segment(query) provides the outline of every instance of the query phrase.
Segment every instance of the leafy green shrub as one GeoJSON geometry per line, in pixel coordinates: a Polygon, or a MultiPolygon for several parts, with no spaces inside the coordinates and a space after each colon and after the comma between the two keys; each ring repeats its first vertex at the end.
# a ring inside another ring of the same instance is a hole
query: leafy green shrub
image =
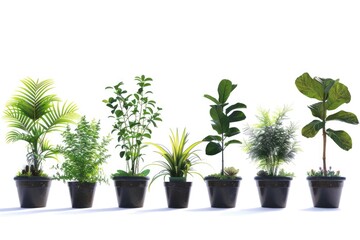
{"type": "Polygon", "coordinates": [[[103,171],[102,166],[110,156],[107,152],[107,147],[111,140],[110,136],[106,136],[101,139],[100,134],[100,121],[97,122],[94,120],[90,122],[86,120],[86,116],[82,116],[80,121],[73,132],[69,125],[62,134],[63,140],[63,145],[57,147],[58,152],[64,156],[65,161],[55,166],[57,172],[54,178],[58,180],[69,181],[73,181],[93,183],[98,182],[107,182],[107,179],[103,171]]]}

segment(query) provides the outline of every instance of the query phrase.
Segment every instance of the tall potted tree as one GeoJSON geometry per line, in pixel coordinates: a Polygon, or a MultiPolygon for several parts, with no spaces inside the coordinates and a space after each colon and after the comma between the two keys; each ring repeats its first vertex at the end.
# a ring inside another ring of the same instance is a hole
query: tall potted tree
{"type": "Polygon", "coordinates": [[[246,118],[245,114],[238,109],[246,108],[245,104],[238,102],[230,105],[228,99],[233,91],[238,86],[227,79],[224,79],[219,82],[218,89],[218,97],[214,97],[210,95],[206,94],[203,96],[212,102],[210,109],[211,125],[216,134],[209,135],[202,140],[208,142],[205,150],[207,155],[216,155],[221,153],[221,169],[220,173],[212,174],[204,178],[208,188],[211,207],[218,208],[231,208],[235,207],[241,177],[237,176],[238,171],[233,167],[225,168],[225,149],[232,144],[240,144],[241,142],[237,139],[232,138],[240,133],[239,127],[233,127],[232,124],[236,122],[240,122],[246,118]]]}
{"type": "Polygon", "coordinates": [[[327,127],[327,123],[335,120],[351,124],[358,124],[358,117],[353,113],[341,110],[331,114],[328,113],[339,108],[342,104],[351,102],[351,96],[347,87],[338,80],[334,80],[329,78],[312,77],[306,72],[295,80],[295,84],[298,90],[307,97],[316,99],[317,102],[309,106],[312,114],[316,119],[305,125],[302,129],[302,135],[307,138],[314,138],[320,130],[322,134],[322,167],[317,171],[313,170],[309,171],[307,179],[309,184],[314,207],[329,208],[338,208],[340,202],[343,184],[346,178],[341,176],[339,171],[335,172],[331,168],[327,166],[327,137],[329,137],[342,149],[346,151],[352,149],[352,140],[349,134],[343,130],[334,130],[327,127]]]}
{"type": "Polygon", "coordinates": [[[48,137],[49,133],[61,131],[67,124],[72,123],[79,116],[76,114],[77,108],[74,103],[62,103],[58,97],[50,92],[53,87],[53,80],[34,80],[30,78],[26,78],[21,81],[22,85],[8,102],[4,112],[4,117],[8,122],[8,126],[11,130],[7,134],[6,138],[7,142],[25,141],[27,144],[26,165],[17,175],[14,179],[16,183],[21,208],[30,208],[45,207],[47,202],[48,195],[51,184],[51,179],[44,171],[42,167],[45,160],[55,157],[55,147],[51,145],[48,137]]]}
{"type": "Polygon", "coordinates": [[[125,83],[121,82],[112,87],[107,87],[106,89],[112,90],[112,96],[103,101],[111,110],[110,118],[114,120],[113,128],[112,132],[117,134],[117,138],[118,144],[115,146],[121,149],[118,155],[126,161],[126,166],[125,170],[120,169],[112,174],[116,189],[118,204],[120,208],[136,208],[143,207],[144,200],[149,177],[147,177],[150,171],[149,169],[141,169],[140,164],[143,160],[143,149],[147,146],[144,142],[145,139],[150,139],[152,134],[152,128],[157,126],[156,122],[161,121],[160,114],[162,109],[156,106],[156,102],[150,98],[152,92],[148,89],[151,85],[152,79],[143,75],[134,77],[139,89],[133,93],[130,93],[122,87],[125,83]]]}
{"type": "Polygon", "coordinates": [[[299,149],[296,134],[297,127],[294,123],[288,120],[287,114],[290,110],[287,106],[272,114],[267,110],[260,110],[257,116],[258,122],[253,125],[248,125],[244,132],[248,137],[244,144],[244,149],[249,155],[250,159],[254,161],[260,170],[255,178],[257,185],[260,201],[262,207],[277,208],[282,208],[286,207],[288,193],[293,174],[284,170],[282,166],[293,161],[299,149]]]}
{"type": "Polygon", "coordinates": [[[193,169],[193,166],[203,163],[195,148],[203,141],[197,141],[187,146],[189,133],[184,129],[180,137],[178,130],[174,133],[171,129],[170,142],[172,148],[168,148],[160,144],[154,143],[147,143],[153,146],[158,150],[156,152],[164,159],[155,161],[152,165],[162,168],[159,172],[154,175],[148,187],[150,187],[154,180],[158,179],[158,178],[163,176],[168,206],[170,208],[187,208],[189,200],[192,183],[187,181],[188,175],[198,175],[202,177],[198,172],[193,169]],[[165,177],[169,177],[169,181],[166,181],[165,177]]]}
{"type": "Polygon", "coordinates": [[[62,134],[63,139],[63,143],[57,147],[57,152],[64,156],[64,161],[55,165],[54,167],[57,171],[53,178],[57,180],[61,180],[68,183],[72,208],[92,208],[94,196],[97,183],[107,183],[108,181],[106,176],[102,168],[102,166],[110,156],[107,152],[107,147],[111,140],[109,135],[101,138],[100,133],[100,121],[92,120],[90,123],[86,118],[86,116],[82,116],[75,129],[74,130],[68,125],[66,129],[62,134]]]}

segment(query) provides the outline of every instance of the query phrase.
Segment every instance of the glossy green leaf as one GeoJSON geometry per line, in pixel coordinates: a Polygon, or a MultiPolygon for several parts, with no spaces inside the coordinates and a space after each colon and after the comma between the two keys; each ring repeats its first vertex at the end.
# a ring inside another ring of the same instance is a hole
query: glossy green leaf
{"type": "Polygon", "coordinates": [[[247,118],[246,117],[245,114],[241,111],[233,111],[228,117],[229,122],[238,122],[243,120],[247,118]]]}
{"type": "Polygon", "coordinates": [[[231,140],[225,143],[225,145],[226,147],[232,144],[241,144],[241,141],[237,140],[231,140]]]}
{"type": "Polygon", "coordinates": [[[218,106],[212,106],[210,110],[210,114],[213,121],[212,128],[220,134],[227,132],[229,128],[229,122],[228,118],[222,111],[222,107],[218,106]]]}
{"type": "Polygon", "coordinates": [[[202,140],[205,141],[221,141],[221,137],[217,135],[210,135],[206,137],[202,140]]]}
{"type": "Polygon", "coordinates": [[[226,137],[229,137],[234,136],[240,133],[240,130],[236,127],[231,127],[225,134],[226,137]]]}
{"type": "Polygon", "coordinates": [[[209,142],[206,146],[205,153],[206,151],[206,155],[215,155],[221,152],[222,150],[222,148],[220,144],[218,143],[213,142],[209,142]]]}
{"type": "Polygon", "coordinates": [[[218,101],[222,104],[226,103],[227,99],[229,98],[230,94],[236,87],[236,85],[233,85],[231,81],[226,79],[223,79],[219,84],[218,89],[218,93],[219,97],[218,101]]]}
{"type": "Polygon", "coordinates": [[[356,115],[350,112],[347,112],[342,110],[334,114],[328,116],[326,119],[328,121],[332,120],[336,120],[352,124],[357,124],[359,123],[358,119],[356,115]]]}
{"type": "Polygon", "coordinates": [[[343,130],[335,131],[331,129],[327,129],[326,132],[329,137],[341,148],[347,151],[348,149],[349,151],[352,147],[352,140],[349,134],[343,130]]]}
{"type": "Polygon", "coordinates": [[[233,110],[237,109],[246,108],[247,106],[245,104],[241,103],[237,103],[235,104],[234,104],[228,107],[225,112],[227,114],[233,110]]]}
{"type": "Polygon", "coordinates": [[[218,100],[215,98],[207,94],[205,94],[204,97],[210,100],[216,104],[218,104],[216,105],[220,104],[218,100]]]}
{"type": "Polygon", "coordinates": [[[323,122],[318,120],[314,120],[308,124],[307,125],[303,127],[302,131],[302,135],[305,137],[310,138],[315,137],[319,130],[323,128],[323,122]]]}
{"type": "Polygon", "coordinates": [[[312,113],[312,115],[318,118],[323,119],[324,113],[324,107],[322,102],[318,102],[318,103],[313,104],[309,106],[308,106],[312,113]]]}
{"type": "Polygon", "coordinates": [[[349,91],[347,87],[343,84],[339,82],[336,82],[330,90],[327,102],[327,109],[329,110],[333,110],[337,108],[341,105],[345,103],[349,103],[351,100],[351,96],[349,91]]]}
{"type": "Polygon", "coordinates": [[[324,92],[322,84],[318,81],[312,78],[311,77],[308,73],[304,73],[296,79],[295,83],[297,88],[301,93],[310,98],[314,98],[318,100],[322,101],[324,96],[324,92]]]}

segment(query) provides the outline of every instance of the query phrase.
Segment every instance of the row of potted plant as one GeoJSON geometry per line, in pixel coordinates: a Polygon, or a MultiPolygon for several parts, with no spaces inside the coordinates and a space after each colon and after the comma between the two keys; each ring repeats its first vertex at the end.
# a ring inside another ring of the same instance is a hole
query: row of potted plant
{"type": "MultiPolygon", "coordinates": [[[[118,170],[111,175],[115,187],[119,208],[137,208],[143,206],[146,191],[156,179],[163,177],[169,208],[187,208],[192,183],[187,181],[187,176],[195,174],[204,177],[193,167],[203,162],[196,149],[201,143],[206,142],[205,155],[220,155],[221,163],[220,171],[203,178],[207,186],[211,208],[235,208],[238,190],[241,179],[235,167],[225,167],[224,153],[228,146],[242,143],[237,137],[241,131],[235,124],[246,119],[243,110],[247,106],[241,102],[230,103],[229,98],[237,85],[226,79],[220,81],[217,90],[217,97],[205,93],[204,97],[211,101],[210,110],[211,126],[214,133],[199,141],[188,144],[189,133],[184,128],[180,134],[178,129],[170,132],[170,147],[149,141],[153,130],[161,120],[161,109],[151,97],[152,93],[149,89],[153,79],[143,76],[135,77],[137,91],[130,93],[125,89],[123,81],[106,89],[111,90],[111,96],[103,101],[110,110],[110,117],[113,121],[111,134],[115,135],[120,158],[125,160],[126,168],[118,170]],[[141,167],[144,155],[143,150],[146,145],[153,146],[162,159],[141,167]],[[152,177],[149,185],[149,169],[153,165],[162,169],[152,177]]],[[[53,81],[49,80],[39,81],[28,78],[21,81],[22,85],[6,105],[4,115],[10,129],[6,137],[7,142],[25,141],[27,145],[26,165],[15,178],[21,208],[45,207],[52,179],[61,180],[68,183],[73,208],[81,208],[92,207],[92,201],[97,183],[108,181],[101,167],[110,156],[107,148],[111,140],[110,134],[104,137],[100,137],[100,121],[91,121],[77,114],[77,106],[73,103],[63,102],[54,94],[49,93],[53,87],[53,81]],[[56,174],[50,177],[44,172],[42,165],[46,159],[59,157],[63,156],[63,160],[54,167],[56,174]],[[61,145],[53,146],[50,142],[50,133],[60,131],[63,140],[61,145]]],[[[327,123],[335,120],[352,124],[359,124],[355,114],[341,110],[331,114],[329,113],[352,99],[347,87],[339,81],[327,78],[311,77],[307,72],[295,79],[296,88],[304,95],[318,101],[309,107],[313,116],[317,118],[302,128],[301,132],[304,137],[313,138],[321,131],[323,143],[323,164],[319,171],[308,171],[308,180],[314,207],[335,208],[339,206],[342,188],[345,178],[326,165],[326,145],[328,136],[342,149],[347,150],[352,148],[352,139],[346,131],[327,128],[327,123]]],[[[300,146],[296,138],[297,126],[288,120],[287,113],[291,110],[285,107],[272,114],[269,110],[260,110],[257,123],[246,127],[243,133],[248,137],[243,145],[250,158],[255,161],[261,169],[255,177],[262,207],[285,208],[292,175],[282,168],[283,164],[294,160],[300,146]]]]}

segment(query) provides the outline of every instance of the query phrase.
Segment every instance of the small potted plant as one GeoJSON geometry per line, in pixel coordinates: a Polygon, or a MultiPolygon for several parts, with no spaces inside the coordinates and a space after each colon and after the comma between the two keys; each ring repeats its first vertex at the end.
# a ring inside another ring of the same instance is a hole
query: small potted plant
{"type": "Polygon", "coordinates": [[[162,109],[156,106],[156,102],[149,97],[153,93],[147,89],[151,86],[152,79],[143,75],[135,77],[139,89],[133,93],[130,93],[122,87],[125,83],[121,82],[112,87],[107,87],[106,89],[112,90],[112,96],[103,101],[111,110],[110,118],[114,120],[113,128],[112,132],[117,134],[117,139],[118,143],[115,147],[121,148],[119,156],[125,160],[126,164],[125,170],[120,169],[111,175],[115,183],[118,203],[119,207],[126,208],[136,208],[143,207],[148,180],[149,169],[141,169],[140,164],[143,160],[144,155],[143,150],[146,145],[144,142],[145,139],[150,139],[152,134],[152,127],[157,127],[156,122],[161,121],[160,114],[162,109]]]}
{"type": "Polygon", "coordinates": [[[48,195],[51,184],[51,179],[44,171],[42,167],[44,162],[50,158],[55,158],[55,147],[51,145],[48,136],[51,133],[62,130],[67,124],[72,123],[78,116],[76,113],[77,109],[76,105],[72,103],[61,103],[60,99],[54,94],[49,93],[53,87],[53,80],[34,80],[30,78],[21,80],[22,85],[17,91],[7,104],[4,113],[4,118],[8,121],[8,125],[11,129],[7,134],[6,138],[7,142],[12,142],[23,141],[27,143],[26,165],[17,175],[15,178],[21,208],[30,208],[45,207],[47,202],[48,195]]]}
{"type": "Polygon", "coordinates": [[[297,128],[295,124],[291,121],[286,124],[287,114],[289,112],[289,108],[285,107],[271,115],[268,110],[260,110],[260,114],[257,115],[258,123],[247,127],[244,132],[248,136],[248,140],[245,141],[244,150],[248,153],[251,160],[255,161],[260,169],[255,178],[257,185],[260,201],[262,207],[277,208],[286,208],[288,192],[293,175],[293,173],[286,172],[282,167],[284,164],[289,163],[295,158],[296,154],[299,150],[298,143],[296,140],[296,132],[297,128]]]}
{"type": "Polygon", "coordinates": [[[327,164],[327,137],[329,137],[342,149],[346,151],[352,149],[352,140],[349,134],[343,130],[335,130],[327,128],[327,124],[333,121],[338,121],[351,124],[358,124],[358,117],[353,113],[341,110],[329,115],[331,111],[338,109],[342,104],[351,102],[351,96],[347,87],[338,80],[316,77],[312,78],[307,72],[298,77],[295,82],[297,88],[301,93],[310,98],[315,98],[317,102],[309,106],[312,114],[316,119],[305,125],[302,129],[302,135],[307,138],[314,138],[320,130],[322,134],[322,167],[317,171],[313,170],[309,171],[307,179],[309,184],[314,207],[329,208],[338,208],[340,202],[343,184],[346,178],[341,176],[339,171],[333,171],[327,164]]]}
{"type": "Polygon", "coordinates": [[[166,192],[167,202],[169,208],[187,208],[188,206],[189,199],[192,182],[187,182],[187,176],[190,175],[196,174],[202,177],[199,173],[194,170],[192,166],[202,163],[201,159],[194,148],[199,145],[202,141],[197,141],[188,146],[187,145],[189,132],[188,134],[185,128],[180,136],[177,129],[175,133],[171,130],[170,140],[171,148],[167,148],[161,144],[147,143],[157,148],[157,153],[161,155],[163,159],[155,162],[151,165],[159,166],[163,169],[154,175],[149,185],[150,188],[152,182],[160,177],[164,177],[164,184],[166,192]],[[165,177],[169,177],[169,181],[165,181],[165,177]]]}
{"type": "Polygon", "coordinates": [[[205,181],[207,184],[211,207],[222,208],[233,208],[236,204],[237,195],[241,178],[237,176],[238,170],[233,167],[226,168],[224,162],[224,152],[227,147],[232,144],[240,144],[241,142],[237,139],[232,138],[240,133],[239,128],[231,126],[233,123],[242,121],[246,118],[245,114],[238,109],[246,108],[245,104],[239,102],[230,105],[228,99],[233,91],[238,86],[227,79],[224,79],[219,82],[218,89],[218,96],[217,98],[207,94],[203,96],[211,101],[210,112],[212,129],[215,130],[216,134],[207,136],[202,140],[208,142],[205,150],[207,155],[216,155],[221,153],[221,169],[220,173],[216,173],[205,177],[205,181]]]}
{"type": "Polygon", "coordinates": [[[107,147],[111,140],[110,136],[100,138],[100,121],[87,121],[86,116],[82,116],[74,131],[73,131],[69,125],[62,134],[63,140],[63,145],[58,146],[57,150],[65,159],[62,163],[54,166],[57,171],[53,178],[57,180],[67,181],[70,193],[71,202],[73,208],[92,208],[96,185],[98,183],[107,183],[107,178],[103,171],[102,166],[110,156],[107,152],[107,147]]]}

